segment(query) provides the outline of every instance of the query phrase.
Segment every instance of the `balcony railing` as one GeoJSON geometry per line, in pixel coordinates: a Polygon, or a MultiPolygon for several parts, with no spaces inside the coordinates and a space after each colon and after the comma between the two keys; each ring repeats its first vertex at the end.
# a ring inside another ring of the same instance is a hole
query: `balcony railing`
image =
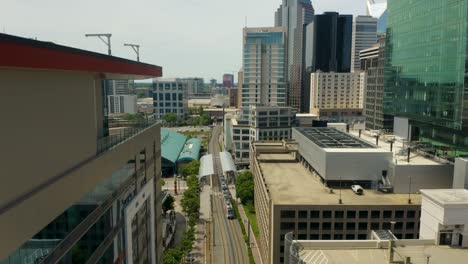
{"type": "Polygon", "coordinates": [[[112,127],[118,129],[118,132],[115,133],[103,138],[99,139],[97,143],[97,153],[98,155],[129,139],[145,130],[150,127],[154,126],[156,124],[160,123],[160,120],[157,120],[154,116],[145,117],[140,120],[131,121],[120,124],[123,126],[116,126],[112,127]]]}

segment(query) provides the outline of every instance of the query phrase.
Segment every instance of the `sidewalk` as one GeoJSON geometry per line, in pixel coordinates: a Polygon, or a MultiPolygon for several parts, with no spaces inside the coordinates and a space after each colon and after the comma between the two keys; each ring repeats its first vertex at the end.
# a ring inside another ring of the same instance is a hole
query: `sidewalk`
{"type": "Polygon", "coordinates": [[[209,249],[209,236],[205,232],[211,220],[211,209],[210,192],[211,188],[205,185],[200,193],[200,217],[196,229],[195,241],[194,246],[192,251],[192,255],[195,259],[194,263],[203,264],[211,262],[211,253],[209,249]]]}
{"type": "MultiPolygon", "coordinates": [[[[250,231],[250,245],[254,259],[255,263],[258,264],[263,264],[260,253],[258,245],[254,234],[252,229],[250,228],[249,233],[250,231]]],[[[242,222],[246,230],[248,227],[248,219],[245,212],[242,204],[237,202],[236,192],[233,186],[230,186],[230,191],[232,195],[238,206],[239,211],[242,222]]]]}

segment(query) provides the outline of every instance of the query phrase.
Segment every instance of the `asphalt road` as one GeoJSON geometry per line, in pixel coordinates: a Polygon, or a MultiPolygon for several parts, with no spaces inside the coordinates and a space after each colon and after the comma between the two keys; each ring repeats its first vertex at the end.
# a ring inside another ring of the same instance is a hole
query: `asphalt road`
{"type": "Polygon", "coordinates": [[[213,263],[240,264],[249,263],[247,247],[243,237],[239,223],[237,219],[229,220],[226,213],[223,195],[220,186],[218,175],[222,175],[222,170],[219,158],[220,147],[218,139],[221,134],[222,126],[216,126],[213,130],[211,140],[209,146],[209,153],[213,155],[213,162],[216,175],[213,179],[212,184],[213,182],[212,191],[213,189],[212,211],[214,230],[213,234],[214,236],[213,263]]]}

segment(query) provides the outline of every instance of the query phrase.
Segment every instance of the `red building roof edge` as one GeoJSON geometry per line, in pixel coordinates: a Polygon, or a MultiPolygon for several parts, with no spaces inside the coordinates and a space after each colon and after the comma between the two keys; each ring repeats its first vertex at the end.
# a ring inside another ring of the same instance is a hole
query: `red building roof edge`
{"type": "Polygon", "coordinates": [[[162,67],[93,52],[55,44],[51,42],[46,42],[29,39],[0,33],[0,67],[11,67],[41,69],[61,70],[87,72],[122,75],[130,76],[136,79],[145,78],[162,77],[162,67]]]}

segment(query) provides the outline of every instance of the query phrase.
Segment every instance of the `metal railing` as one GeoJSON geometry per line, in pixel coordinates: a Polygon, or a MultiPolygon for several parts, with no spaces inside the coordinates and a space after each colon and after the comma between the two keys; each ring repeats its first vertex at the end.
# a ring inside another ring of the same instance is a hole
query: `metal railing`
{"type": "Polygon", "coordinates": [[[104,152],[138,134],[150,127],[154,126],[156,124],[160,123],[160,120],[157,120],[154,116],[150,116],[138,121],[130,122],[126,122],[124,126],[116,127],[119,128],[119,132],[109,136],[99,139],[97,143],[97,155],[104,152]]]}

